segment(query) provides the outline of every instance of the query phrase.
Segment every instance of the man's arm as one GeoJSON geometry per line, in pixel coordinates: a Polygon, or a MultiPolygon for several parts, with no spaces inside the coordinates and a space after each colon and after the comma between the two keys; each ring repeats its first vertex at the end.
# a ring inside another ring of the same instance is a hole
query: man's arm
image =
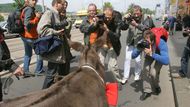
{"type": "Polygon", "coordinates": [[[24,10],[24,21],[25,29],[26,27],[27,31],[30,31],[33,26],[38,24],[39,20],[39,19],[40,18],[36,17],[32,19],[32,15],[35,14],[32,8],[30,7],[26,7],[24,10]]]}
{"type": "Polygon", "coordinates": [[[142,51],[141,51],[136,48],[134,48],[132,52],[132,57],[131,55],[132,59],[134,59],[139,56],[142,51]]]}
{"type": "Polygon", "coordinates": [[[5,42],[3,40],[0,44],[0,66],[1,70],[9,70],[13,72],[14,71],[19,67],[10,57],[10,53],[8,48],[5,42]],[[4,56],[5,55],[7,56],[4,56]]]}

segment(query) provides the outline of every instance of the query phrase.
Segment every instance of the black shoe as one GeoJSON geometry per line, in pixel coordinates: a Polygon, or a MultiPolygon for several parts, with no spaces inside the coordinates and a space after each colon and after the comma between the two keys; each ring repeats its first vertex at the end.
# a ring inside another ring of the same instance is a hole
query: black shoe
{"type": "Polygon", "coordinates": [[[183,70],[182,72],[180,69],[178,73],[181,78],[185,78],[186,76],[184,72],[183,74],[183,70]]]}
{"type": "Polygon", "coordinates": [[[156,88],[155,89],[154,95],[155,93],[155,95],[159,95],[161,93],[161,89],[162,88],[158,87],[156,88]]]}
{"type": "Polygon", "coordinates": [[[71,56],[70,59],[71,60],[75,59],[77,57],[75,56],[71,56]]]}
{"type": "Polygon", "coordinates": [[[150,94],[152,93],[142,92],[144,93],[140,96],[140,100],[143,101],[152,95],[150,94]]]}

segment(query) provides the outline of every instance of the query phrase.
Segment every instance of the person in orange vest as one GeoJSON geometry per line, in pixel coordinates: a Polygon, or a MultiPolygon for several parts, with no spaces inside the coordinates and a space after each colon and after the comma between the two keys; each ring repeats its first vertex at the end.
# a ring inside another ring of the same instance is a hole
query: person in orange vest
{"type": "MultiPolygon", "coordinates": [[[[21,34],[21,38],[24,44],[25,55],[24,58],[24,71],[26,74],[29,73],[29,67],[32,55],[33,44],[34,42],[38,37],[37,29],[37,25],[40,19],[41,15],[41,13],[37,12],[35,12],[35,8],[34,7],[36,6],[37,0],[25,0],[25,8],[22,10],[21,17],[22,20],[24,25],[24,32],[21,34]]],[[[39,74],[40,73],[44,72],[42,68],[43,68],[43,60],[39,57],[41,56],[37,56],[37,60],[35,73],[39,74]]]]}
{"type": "Polygon", "coordinates": [[[99,25],[97,23],[97,16],[96,18],[97,12],[97,6],[95,4],[91,3],[90,5],[89,3],[88,10],[88,16],[84,18],[84,19],[80,27],[80,30],[83,34],[84,32],[84,43],[85,45],[89,45],[93,44],[98,37],[98,36],[102,34],[102,33],[99,29],[99,25]]]}

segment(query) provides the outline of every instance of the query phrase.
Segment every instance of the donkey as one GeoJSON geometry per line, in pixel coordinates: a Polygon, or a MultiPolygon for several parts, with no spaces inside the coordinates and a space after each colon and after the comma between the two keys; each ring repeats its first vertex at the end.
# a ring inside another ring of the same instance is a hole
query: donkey
{"type": "Polygon", "coordinates": [[[79,69],[73,72],[72,72],[61,80],[52,85],[51,87],[47,89],[41,90],[37,92],[30,93],[26,95],[12,99],[6,100],[0,105],[0,107],[108,107],[108,105],[105,92],[104,71],[104,67],[101,63],[98,54],[96,53],[96,49],[103,45],[103,41],[101,41],[105,38],[103,36],[102,38],[98,39],[96,43],[92,46],[85,46],[80,43],[76,42],[73,42],[69,41],[70,46],[74,49],[74,50],[82,52],[81,53],[79,61],[79,69]]]}

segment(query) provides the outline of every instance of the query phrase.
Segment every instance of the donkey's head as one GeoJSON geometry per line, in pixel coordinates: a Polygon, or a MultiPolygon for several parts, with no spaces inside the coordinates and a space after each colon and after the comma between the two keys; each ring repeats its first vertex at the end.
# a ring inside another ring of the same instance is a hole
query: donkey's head
{"type": "MultiPolygon", "coordinates": [[[[82,43],[69,41],[70,47],[71,47],[75,50],[80,52],[81,53],[79,61],[79,67],[83,65],[89,65],[93,67],[98,71],[104,71],[104,67],[101,62],[99,57],[96,51],[98,50],[98,48],[102,47],[104,44],[106,40],[105,41],[107,34],[105,33],[104,32],[103,36],[99,37],[96,41],[92,46],[87,46],[80,44],[82,43]]],[[[103,76],[103,72],[99,72],[102,76],[103,76]]]]}

